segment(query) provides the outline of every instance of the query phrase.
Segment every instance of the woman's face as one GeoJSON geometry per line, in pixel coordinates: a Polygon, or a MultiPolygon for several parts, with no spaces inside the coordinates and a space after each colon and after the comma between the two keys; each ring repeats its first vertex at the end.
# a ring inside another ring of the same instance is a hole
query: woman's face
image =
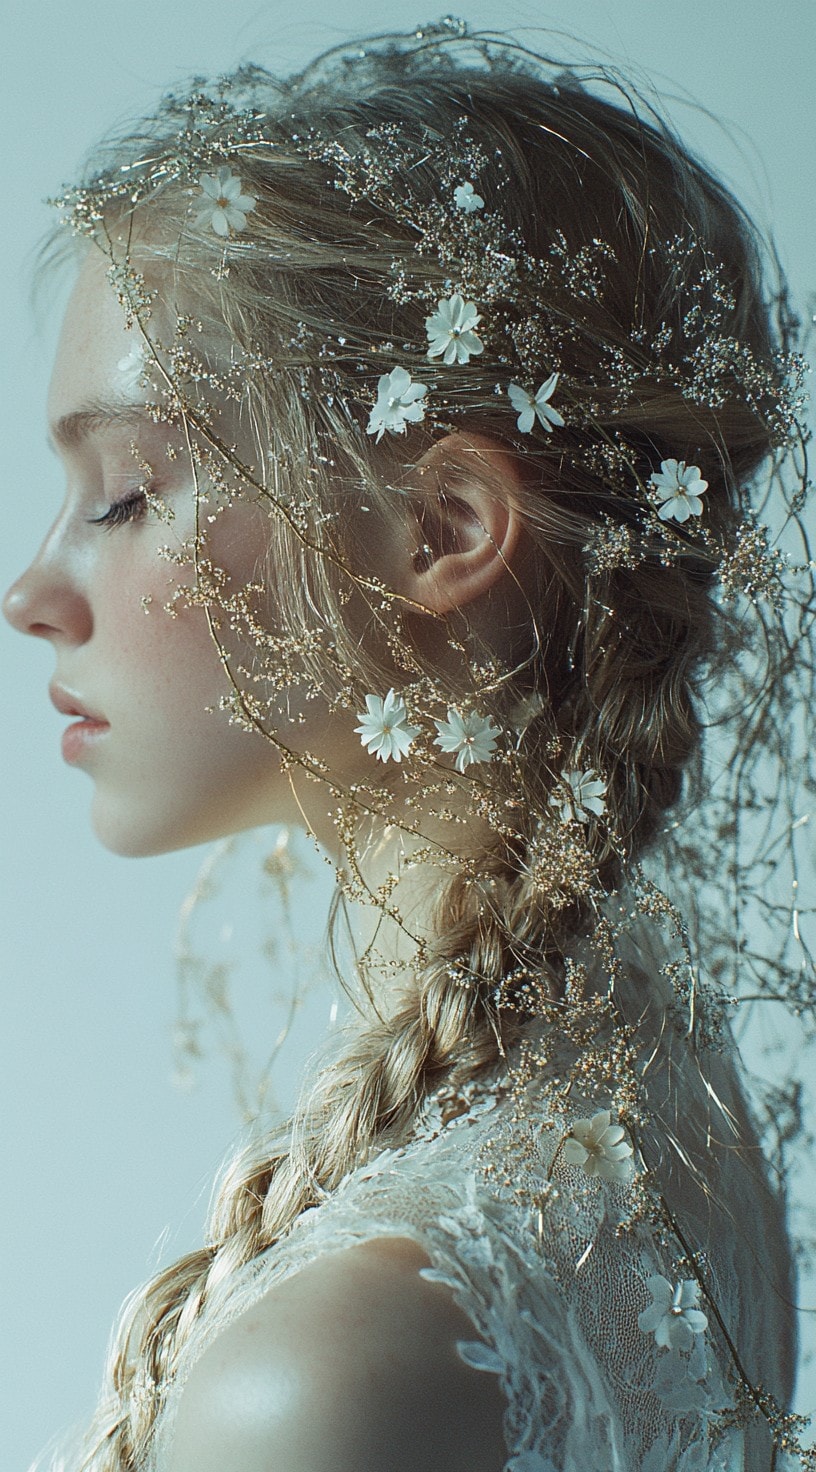
{"type": "MultiPolygon", "coordinates": [[[[151,392],[134,385],[127,363],[139,341],[139,328],[125,330],[123,310],[106,278],[104,259],[93,255],[84,262],[66,312],[49,393],[49,431],[67,477],[64,504],[32,564],[5,596],[5,614],[20,631],[51,640],[56,658],[51,694],[59,708],[98,718],[74,729],[64,742],[65,759],[87,771],[94,782],[93,823],[101,842],[117,853],[137,856],[184,847],[264,822],[302,818],[303,803],[320,832],[320,784],[299,782],[297,803],[274,746],[262,736],[231,723],[218,704],[231,688],[208,629],[206,610],[178,602],[175,618],[163,610],[178,586],[193,583],[193,570],[162,558],[160,548],[180,549],[195,530],[195,492],[182,429],[153,421],[140,411],[151,392]],[[139,463],[149,462],[156,491],[175,515],[169,523],[152,512],[118,524],[94,524],[116,501],[136,492],[147,478],[139,463]]],[[[266,512],[242,499],[226,508],[213,529],[207,552],[239,588],[251,578],[264,545],[266,512]]],[[[287,718],[280,732],[288,745],[329,757],[334,776],[353,781],[367,761],[349,718],[339,722],[310,701],[307,722],[298,729],[287,718]]],[[[291,713],[291,693],[270,706],[271,725],[291,713]]]]}

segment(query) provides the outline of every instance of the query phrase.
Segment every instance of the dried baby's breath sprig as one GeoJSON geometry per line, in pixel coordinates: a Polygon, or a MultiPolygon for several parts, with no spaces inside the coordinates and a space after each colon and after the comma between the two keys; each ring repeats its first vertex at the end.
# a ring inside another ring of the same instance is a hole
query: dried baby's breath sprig
{"type": "MultiPolygon", "coordinates": [[[[62,200],[73,229],[104,252],[127,325],[138,335],[121,383],[156,394],[150,414],[181,432],[196,497],[195,536],[162,552],[189,579],[164,604],[169,616],[203,612],[225,670],[229,719],[268,740],[284,773],[323,792],[340,848],[339,894],[393,923],[414,948],[402,973],[375,940],[358,959],[358,980],[407,985],[415,1006],[392,1053],[387,1017],[364,1043],[381,1053],[338,1090],[334,1110],[302,1130],[311,1151],[299,1176],[289,1158],[239,1203],[242,1232],[262,1219],[264,1246],[412,1112],[443,1068],[478,1068],[519,1048],[511,1081],[523,1165],[510,1184],[543,1242],[560,1206],[556,1167],[542,1190],[542,1149],[552,1165],[559,1131],[540,1131],[526,1101],[542,1080],[563,1138],[571,1120],[614,1116],[639,1149],[620,1230],[647,1223],[706,1295],[704,1264],[665,1203],[648,1139],[675,1126],[654,1107],[639,1034],[649,1020],[630,986],[644,934],[668,938],[648,981],[664,1025],[661,1047],[687,1049],[705,1085],[705,1051],[727,1043],[727,997],[773,995],[812,1017],[815,976],[799,876],[805,807],[797,780],[814,758],[789,712],[813,705],[812,559],[802,516],[807,482],[801,366],[783,297],[771,332],[740,216],[711,178],[629,106],[604,112],[595,96],[516,46],[485,40],[474,62],[466,29],[450,21],[349,61],[345,84],[316,72],[280,85],[256,67],[167,98],[149,128],[62,200]],[[412,475],[419,458],[448,437],[477,433],[521,466],[519,503],[535,577],[510,558],[505,585],[518,597],[510,656],[465,616],[441,617],[392,588],[374,562],[379,537],[403,515],[434,559],[434,489],[412,475]],[[401,913],[396,875],[370,880],[359,837],[372,829],[397,834],[439,881],[438,930],[419,938],[401,913]],[[359,734],[372,770],[346,784],[304,742],[316,700],[359,734]],[[225,511],[238,503],[259,513],[259,563],[243,584],[227,576],[214,551],[225,511]],[[694,806],[694,763],[706,721],[715,758],[705,807],[694,806]],[[393,77],[406,108],[415,78],[438,105],[393,117],[393,77]],[[183,304],[152,285],[169,263],[186,288],[183,304]],[[451,1013],[464,1022],[443,1058],[436,1018],[451,1013]],[[799,583],[792,583],[784,538],[799,537],[799,583]],[[666,219],[639,230],[656,187],[666,219]],[[233,417],[254,431],[255,452],[239,451],[233,417]],[[715,616],[715,585],[739,610],[715,616]],[[389,1094],[394,1056],[401,1059],[400,1100],[389,1094]],[[447,824],[448,843],[426,833],[430,816],[447,824]],[[341,1144],[321,1155],[329,1115],[341,1144]],[[785,489],[782,450],[800,457],[785,489]],[[370,1080],[359,1119],[348,1100],[370,1080]],[[780,462],[766,478],[762,458],[777,446],[780,462]],[[459,842],[479,829],[477,852],[462,854],[459,842]],[[735,741],[715,746],[730,720],[735,741]]],[[[758,1388],[741,1379],[746,1401],[770,1423],[778,1445],[798,1431],[758,1388]]]]}
{"type": "Polygon", "coordinates": [[[751,509],[747,507],[743,524],[737,531],[733,544],[723,555],[718,568],[718,576],[724,599],[732,600],[740,595],[754,602],[765,599],[779,614],[783,611],[785,580],[787,566],[784,554],[770,545],[768,529],[758,521],[751,509]]]}
{"type": "Polygon", "coordinates": [[[619,568],[634,570],[642,564],[646,555],[642,540],[635,529],[626,523],[616,522],[612,517],[606,516],[592,530],[590,539],[584,548],[587,560],[587,568],[590,573],[596,575],[614,571],[619,568]]]}
{"type": "Polygon", "coordinates": [[[594,856],[586,844],[581,830],[574,825],[566,826],[559,822],[542,820],[538,823],[536,833],[529,843],[523,865],[523,872],[533,895],[538,895],[549,904],[564,906],[587,894],[596,882],[596,868],[594,856]]]}

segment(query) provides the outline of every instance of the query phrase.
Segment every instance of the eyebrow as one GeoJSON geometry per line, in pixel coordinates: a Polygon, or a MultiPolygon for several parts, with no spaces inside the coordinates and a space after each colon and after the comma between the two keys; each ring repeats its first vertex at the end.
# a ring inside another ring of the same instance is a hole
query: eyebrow
{"type": "Polygon", "coordinates": [[[48,436],[48,441],[52,448],[74,449],[91,435],[107,428],[136,425],[155,422],[144,404],[134,402],[97,400],[92,402],[61,417],[52,428],[48,436]]]}

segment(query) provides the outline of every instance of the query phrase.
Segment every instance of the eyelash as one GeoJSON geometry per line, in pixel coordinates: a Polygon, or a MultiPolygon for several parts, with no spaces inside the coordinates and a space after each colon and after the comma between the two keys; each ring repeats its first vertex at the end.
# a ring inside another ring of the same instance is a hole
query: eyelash
{"type": "Polygon", "coordinates": [[[147,511],[147,502],[144,489],[130,493],[118,500],[113,502],[102,516],[88,519],[89,523],[102,526],[107,530],[141,519],[147,511]]]}

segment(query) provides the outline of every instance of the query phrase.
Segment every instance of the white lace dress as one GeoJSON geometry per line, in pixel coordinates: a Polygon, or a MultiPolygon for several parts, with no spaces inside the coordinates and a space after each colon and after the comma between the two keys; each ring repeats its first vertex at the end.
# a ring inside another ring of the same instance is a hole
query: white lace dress
{"type": "MultiPolygon", "coordinates": [[[[617,1230],[633,1206],[628,1182],[608,1182],[558,1158],[547,1180],[565,1119],[554,1126],[543,1090],[519,1112],[505,1087],[493,1080],[468,1088],[453,1118],[443,1097],[429,1100],[414,1138],[402,1148],[385,1150],[349,1175],[331,1199],[302,1215],[286,1238],[251,1263],[205,1306],[159,1417],[148,1472],[166,1469],[179,1397],[191,1367],[217,1334],[279,1282],[319,1256],[381,1236],[409,1237],[423,1247],[432,1265],[424,1275],[447,1285],[472,1323],[472,1335],[457,1348],[467,1364],[500,1380],[505,1396],[506,1472],[762,1472],[772,1464],[766,1431],[728,1424],[736,1384],[730,1352],[710,1311],[705,1329],[690,1272],[677,1272],[677,1244],[660,1245],[657,1231],[643,1225],[617,1230]]],[[[762,1203],[743,1217],[738,1178],[724,1181],[748,1230],[708,1211],[705,1271],[715,1290],[720,1315],[750,1374],[781,1397],[790,1392],[790,1316],[781,1312],[761,1260],[766,1251],[785,1252],[785,1239],[762,1203]]]]}

